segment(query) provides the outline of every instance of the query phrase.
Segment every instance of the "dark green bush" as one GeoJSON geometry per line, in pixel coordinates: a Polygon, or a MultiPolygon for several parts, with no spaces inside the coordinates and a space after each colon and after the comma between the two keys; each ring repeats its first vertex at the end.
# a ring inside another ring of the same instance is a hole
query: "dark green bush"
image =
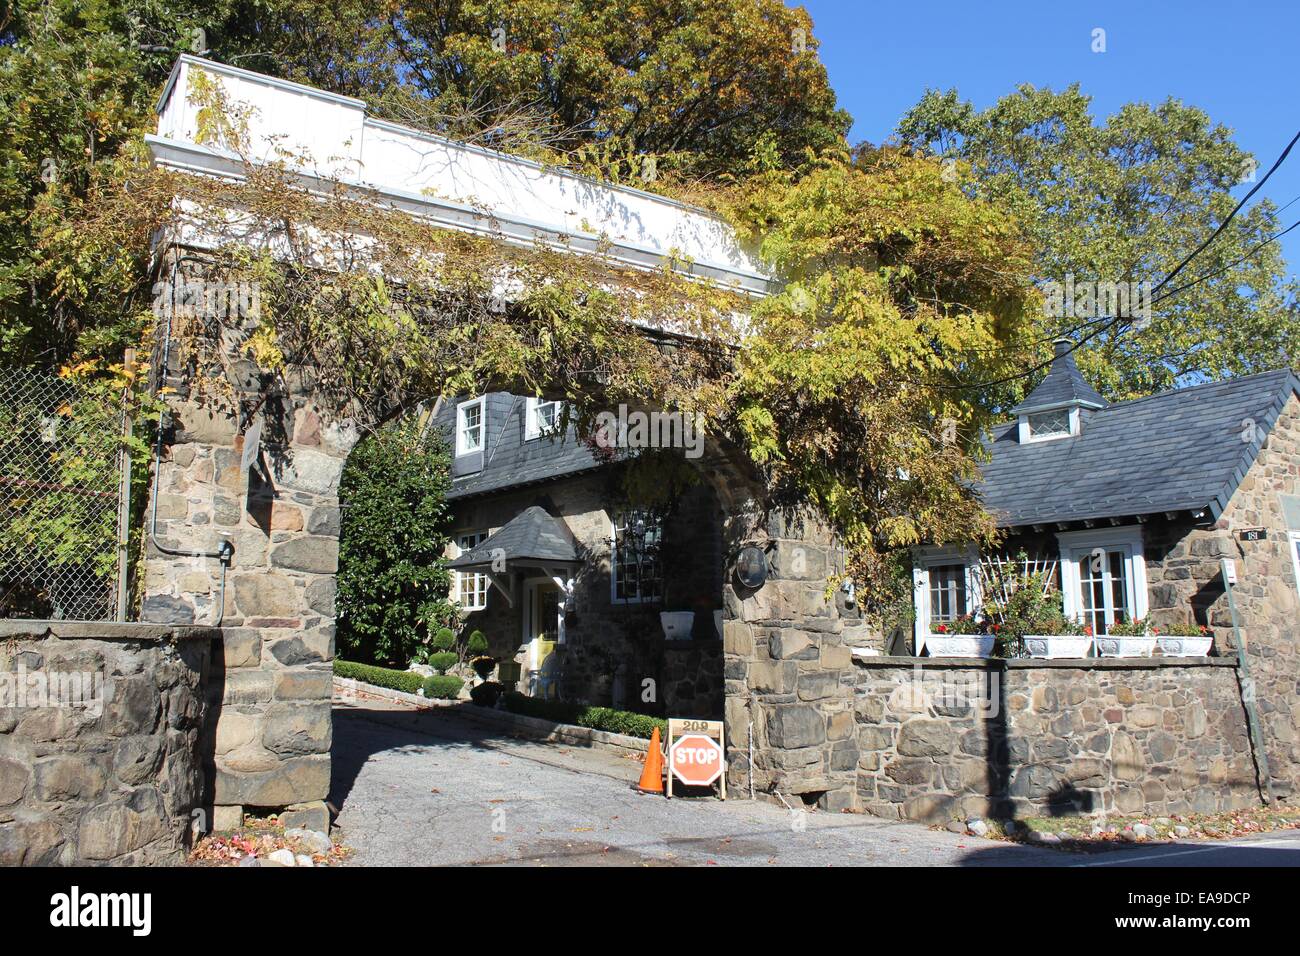
{"type": "Polygon", "coordinates": [[[667,733],[667,722],[660,718],[607,708],[534,698],[512,691],[502,695],[505,708],[513,713],[646,739],[650,738],[655,727],[659,728],[661,736],[667,733]]]}
{"type": "Polygon", "coordinates": [[[429,656],[428,663],[441,674],[445,674],[446,670],[455,665],[459,659],[456,653],[449,651],[440,651],[429,656]]]}
{"type": "Polygon", "coordinates": [[[377,686],[416,695],[425,680],[420,674],[341,660],[336,658],[333,663],[333,674],[346,679],[353,679],[377,686]]]}
{"type": "Polygon", "coordinates": [[[469,636],[467,643],[467,651],[470,656],[482,656],[487,654],[489,649],[489,644],[484,634],[480,630],[475,630],[469,636]]]}
{"type": "Polygon", "coordinates": [[[449,628],[443,627],[435,632],[431,640],[432,647],[437,651],[450,651],[454,649],[455,643],[455,633],[449,628]]]}
{"type": "Polygon", "coordinates": [[[480,678],[487,680],[491,675],[496,666],[496,661],[493,657],[482,656],[474,658],[471,662],[471,665],[480,678]]]}
{"type": "Polygon", "coordinates": [[[447,675],[434,675],[425,679],[423,685],[424,697],[434,699],[455,699],[459,693],[464,683],[461,678],[447,675]]]}
{"type": "Polygon", "coordinates": [[[504,689],[503,685],[499,683],[488,681],[473,687],[470,691],[470,696],[473,703],[479,706],[494,708],[504,689]]]}

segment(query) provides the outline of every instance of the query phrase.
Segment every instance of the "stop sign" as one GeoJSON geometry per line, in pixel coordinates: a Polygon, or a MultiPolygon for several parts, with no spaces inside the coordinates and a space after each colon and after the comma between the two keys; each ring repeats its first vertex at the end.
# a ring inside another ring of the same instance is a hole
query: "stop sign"
{"type": "Polygon", "coordinates": [[[706,786],[711,784],[722,774],[723,758],[723,749],[717,741],[703,734],[687,734],[675,739],[670,752],[670,765],[673,773],[682,783],[693,786],[706,786]]]}

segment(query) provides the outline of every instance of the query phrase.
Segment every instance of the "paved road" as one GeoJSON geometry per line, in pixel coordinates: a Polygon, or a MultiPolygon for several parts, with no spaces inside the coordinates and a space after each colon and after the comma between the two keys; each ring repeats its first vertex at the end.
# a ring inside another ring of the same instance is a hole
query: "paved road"
{"type": "Polygon", "coordinates": [[[635,865],[984,866],[1135,865],[1186,866],[1297,864],[1300,860],[1300,833],[1231,845],[1142,846],[1091,856],[982,840],[861,815],[798,812],[748,800],[675,799],[641,795],[631,790],[641,764],[600,751],[512,739],[497,729],[436,711],[417,712],[385,701],[365,699],[335,706],[332,802],[340,811],[337,821],[358,865],[635,865]]]}

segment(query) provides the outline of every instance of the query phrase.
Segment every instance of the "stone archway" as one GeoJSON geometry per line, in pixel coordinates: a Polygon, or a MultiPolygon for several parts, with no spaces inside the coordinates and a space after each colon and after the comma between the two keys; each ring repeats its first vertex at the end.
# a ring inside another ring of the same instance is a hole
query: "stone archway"
{"type": "MultiPolygon", "coordinates": [[[[309,371],[290,376],[269,399],[254,371],[233,363],[229,395],[200,389],[166,356],[170,426],[163,429],[146,533],[143,618],[154,622],[221,625],[219,648],[214,648],[207,698],[210,716],[203,748],[216,827],[236,822],[243,808],[287,809],[290,821],[323,829],[328,820],[324,801],[330,785],[332,667],[340,520],[338,488],[345,460],[359,437],[359,431],[328,406],[309,371]],[[239,414],[242,398],[260,407],[262,468],[249,468],[239,414]]],[[[756,544],[768,551],[769,581],[755,592],[741,588],[728,565],[723,583],[725,708],[730,790],[737,795],[796,795],[834,810],[854,806],[858,755],[854,729],[850,650],[842,641],[843,621],[826,588],[837,563],[833,534],[806,509],[765,514],[757,478],[737,456],[713,444],[702,464],[723,509],[724,554],[731,561],[742,544],[756,544]]]]}

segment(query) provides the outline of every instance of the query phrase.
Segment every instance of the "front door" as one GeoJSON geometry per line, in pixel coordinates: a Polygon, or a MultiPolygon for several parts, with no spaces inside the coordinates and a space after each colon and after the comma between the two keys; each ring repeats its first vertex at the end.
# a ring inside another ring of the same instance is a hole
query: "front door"
{"type": "Polygon", "coordinates": [[[558,662],[554,656],[555,646],[562,641],[562,593],[560,587],[552,581],[540,581],[530,585],[528,592],[528,611],[529,671],[527,685],[531,696],[553,698],[558,695],[558,662]]]}

